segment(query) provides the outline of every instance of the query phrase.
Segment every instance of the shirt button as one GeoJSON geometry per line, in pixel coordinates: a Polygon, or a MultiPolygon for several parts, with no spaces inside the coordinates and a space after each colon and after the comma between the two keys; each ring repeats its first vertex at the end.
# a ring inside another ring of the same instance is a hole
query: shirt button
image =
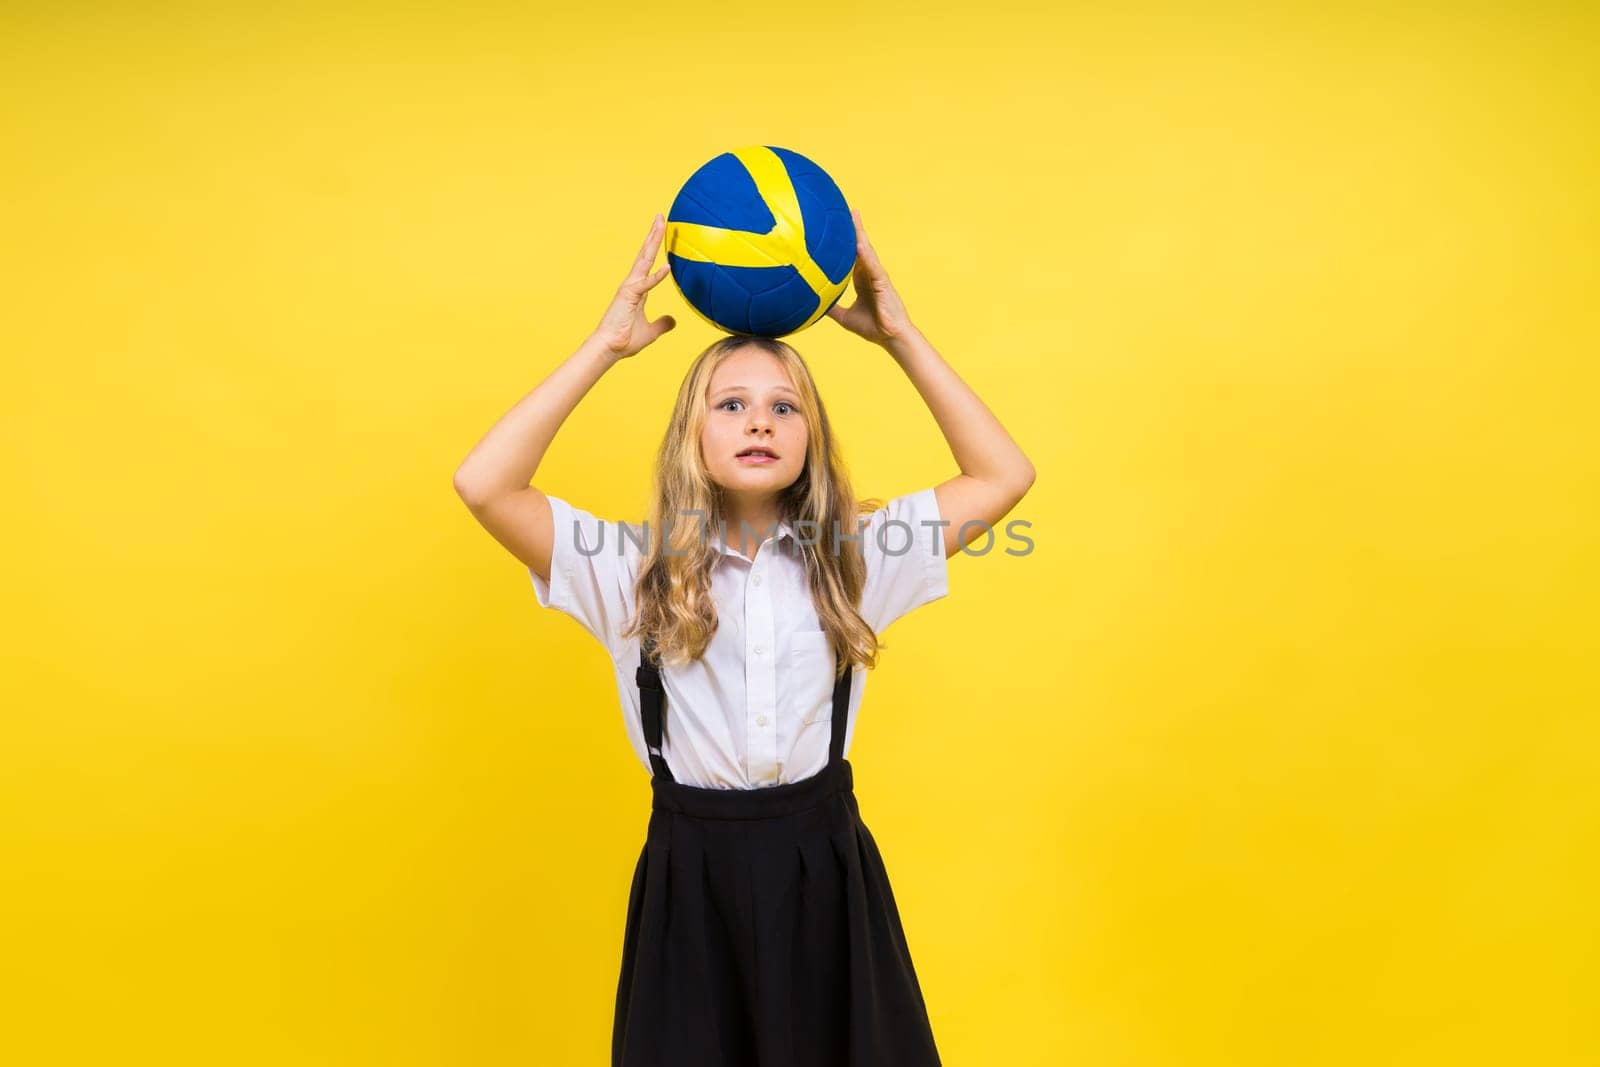
{"type": "Polygon", "coordinates": [[[753,579],[753,584],[758,587],[761,583],[762,579],[760,575],[755,575],[753,579]]]}
{"type": "Polygon", "coordinates": [[[764,715],[762,715],[757,717],[757,724],[760,726],[765,726],[767,723],[767,717],[764,715]]]}
{"type": "Polygon", "coordinates": [[[755,646],[753,651],[757,655],[761,655],[763,652],[763,648],[760,646],[755,646]]]}

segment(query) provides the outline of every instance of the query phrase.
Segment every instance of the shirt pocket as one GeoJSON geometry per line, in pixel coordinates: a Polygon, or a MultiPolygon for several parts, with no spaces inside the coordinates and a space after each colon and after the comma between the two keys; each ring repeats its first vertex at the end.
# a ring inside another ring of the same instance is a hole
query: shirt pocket
{"type": "Polygon", "coordinates": [[[826,631],[795,631],[789,635],[784,651],[786,696],[796,710],[802,724],[831,720],[835,658],[826,631]]]}

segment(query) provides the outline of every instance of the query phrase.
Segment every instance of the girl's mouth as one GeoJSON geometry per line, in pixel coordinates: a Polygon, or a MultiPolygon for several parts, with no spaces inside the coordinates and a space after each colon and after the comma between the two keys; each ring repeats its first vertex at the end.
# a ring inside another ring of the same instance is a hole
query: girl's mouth
{"type": "Polygon", "coordinates": [[[776,462],[776,457],[762,454],[749,454],[736,457],[741,464],[763,465],[776,462]]]}

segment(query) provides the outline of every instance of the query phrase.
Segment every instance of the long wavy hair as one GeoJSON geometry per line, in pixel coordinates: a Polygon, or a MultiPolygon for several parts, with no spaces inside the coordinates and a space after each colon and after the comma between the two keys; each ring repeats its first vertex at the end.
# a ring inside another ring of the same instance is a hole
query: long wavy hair
{"type": "Polygon", "coordinates": [[[796,481],[778,494],[780,515],[795,527],[797,547],[804,557],[813,604],[834,651],[837,677],[856,663],[875,668],[881,643],[857,610],[866,574],[859,540],[843,540],[858,534],[860,519],[883,505],[878,499],[857,500],[812,375],[799,353],[781,339],[733,334],[712,344],[697,356],[682,381],[656,461],[650,504],[650,531],[636,584],[636,611],[622,632],[624,638],[642,634],[662,664],[682,664],[701,658],[720,624],[711,591],[711,573],[721,554],[724,491],[709,477],[700,444],[713,372],[730,354],[751,345],[780,359],[800,399],[809,434],[806,460],[796,481]]]}

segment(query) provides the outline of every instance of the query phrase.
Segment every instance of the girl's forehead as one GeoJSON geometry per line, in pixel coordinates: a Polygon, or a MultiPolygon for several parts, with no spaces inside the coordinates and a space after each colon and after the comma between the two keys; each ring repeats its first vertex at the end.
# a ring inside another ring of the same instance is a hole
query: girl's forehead
{"type": "Polygon", "coordinates": [[[798,394],[784,366],[774,357],[768,356],[763,362],[743,362],[731,366],[738,357],[731,357],[715,370],[708,385],[708,396],[715,397],[722,393],[733,392],[757,393],[786,392],[798,394]]]}
{"type": "Polygon", "coordinates": [[[781,393],[799,396],[798,391],[784,378],[774,379],[747,380],[742,379],[723,383],[713,383],[708,391],[708,395],[713,398],[726,394],[743,393],[748,394],[781,393]]]}

